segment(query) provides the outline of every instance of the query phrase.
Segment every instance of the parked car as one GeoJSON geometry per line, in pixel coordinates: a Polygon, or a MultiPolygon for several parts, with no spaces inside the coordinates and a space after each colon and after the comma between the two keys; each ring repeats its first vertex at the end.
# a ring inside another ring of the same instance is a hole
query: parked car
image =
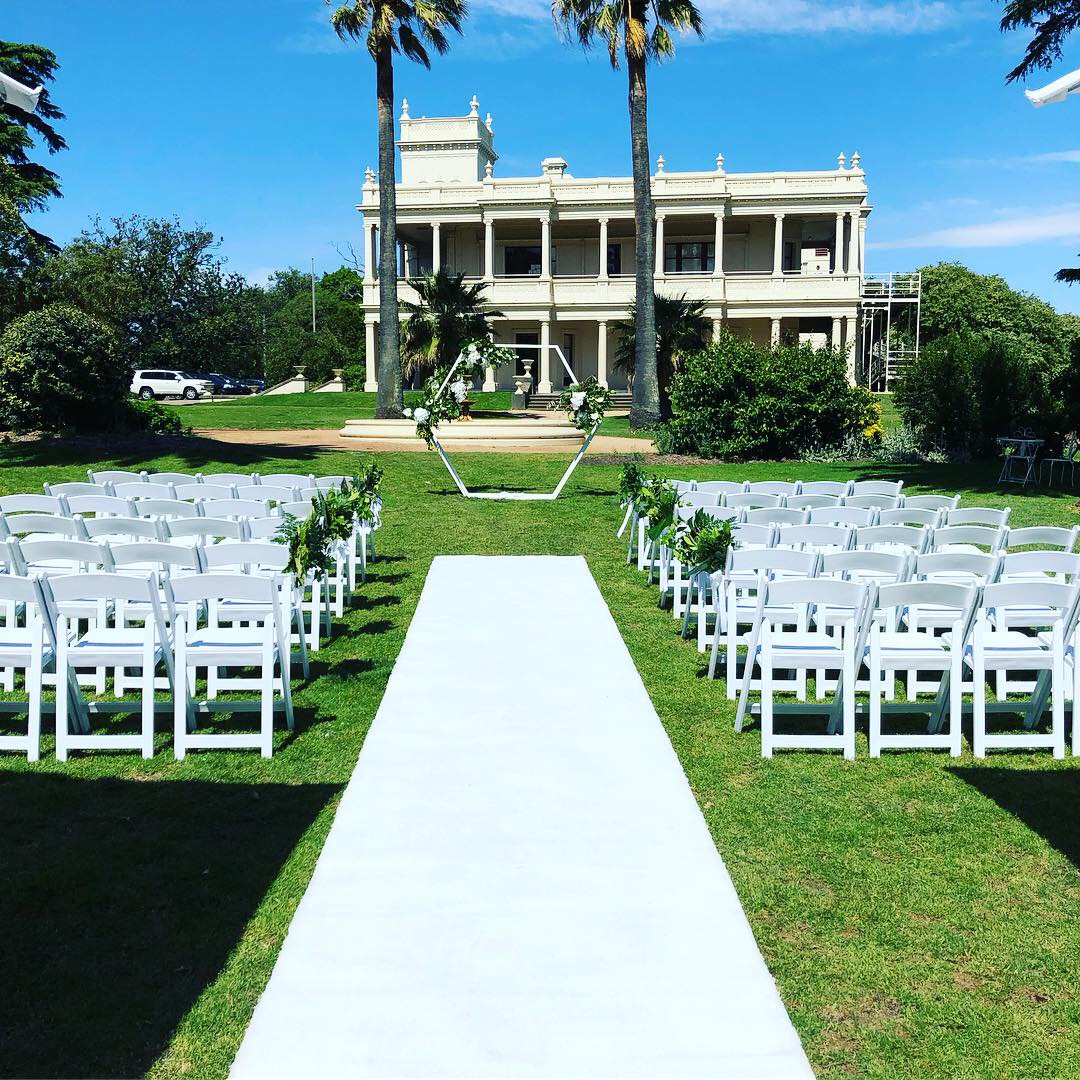
{"type": "Polygon", "coordinates": [[[164,397],[179,397],[189,400],[195,400],[210,393],[212,384],[183,370],[142,369],[135,371],[129,391],[146,401],[164,397]]]}
{"type": "Polygon", "coordinates": [[[216,396],[245,395],[251,391],[239,379],[219,373],[199,371],[195,373],[196,378],[203,380],[211,386],[211,392],[216,396]]]}
{"type": "Polygon", "coordinates": [[[253,394],[258,393],[262,393],[266,388],[266,383],[264,379],[260,378],[248,378],[239,380],[248,388],[248,392],[253,394]]]}

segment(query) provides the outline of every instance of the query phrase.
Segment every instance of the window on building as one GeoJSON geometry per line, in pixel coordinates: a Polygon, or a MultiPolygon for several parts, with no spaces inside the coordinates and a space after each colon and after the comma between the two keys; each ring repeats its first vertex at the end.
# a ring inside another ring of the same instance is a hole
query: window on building
{"type": "MultiPolygon", "coordinates": [[[[575,335],[568,333],[563,335],[563,341],[562,350],[568,365],[572,370],[575,369],[575,335]]],[[[558,361],[558,366],[562,373],[562,386],[565,387],[571,385],[571,380],[570,375],[566,370],[562,363],[558,361]]],[[[553,357],[553,364],[558,358],[553,357]]]]}
{"type": "Polygon", "coordinates": [[[504,250],[504,273],[508,275],[539,275],[541,271],[541,247],[537,245],[508,245],[504,250]]]}
{"type": "Polygon", "coordinates": [[[609,243],[607,249],[607,271],[608,275],[618,275],[622,273],[621,260],[621,255],[622,245],[618,243],[609,243]]]}
{"type": "Polygon", "coordinates": [[[695,273],[712,272],[714,265],[714,244],[710,242],[674,242],[665,244],[665,273],[695,273]]]}

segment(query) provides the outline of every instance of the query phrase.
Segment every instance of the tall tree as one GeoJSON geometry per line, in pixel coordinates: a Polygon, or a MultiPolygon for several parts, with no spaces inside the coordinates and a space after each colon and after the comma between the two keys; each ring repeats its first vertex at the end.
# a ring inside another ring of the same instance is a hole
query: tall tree
{"type": "Polygon", "coordinates": [[[376,89],[378,120],[380,232],[379,285],[380,300],[377,417],[401,417],[403,408],[397,280],[396,183],[394,120],[394,81],[393,58],[396,52],[430,69],[429,47],[442,56],[448,49],[447,28],[459,32],[467,10],[465,0],[351,0],[332,12],[331,24],[341,39],[363,40],[376,65],[376,89]]]}
{"type": "Polygon", "coordinates": [[[490,317],[501,317],[502,313],[489,307],[484,297],[485,283],[465,284],[463,275],[441,268],[438,272],[425,274],[409,282],[419,295],[419,302],[404,302],[402,306],[409,316],[404,327],[404,370],[407,377],[434,369],[446,369],[453,363],[465,342],[487,336],[490,330],[490,317]]]}
{"type": "MultiPolygon", "coordinates": [[[[60,181],[56,173],[29,157],[38,141],[53,155],[66,148],[66,143],[51,122],[63,119],[65,114],[51,101],[47,88],[42,90],[35,113],[30,114],[0,99],[0,196],[5,196],[20,215],[44,208],[50,198],[61,197],[60,181]]],[[[42,46],[0,41],[0,71],[30,88],[53,81],[58,64],[55,54],[42,46]]],[[[27,226],[31,236],[47,250],[56,251],[56,246],[51,240],[27,226]]]]}
{"type": "MultiPolygon", "coordinates": [[[[661,415],[664,420],[671,417],[671,382],[683,356],[704,347],[710,328],[709,320],[704,316],[705,302],[689,299],[685,293],[677,297],[656,293],[654,297],[657,367],[661,415]]],[[[630,318],[615,324],[615,331],[618,336],[613,368],[632,378],[635,374],[635,353],[636,301],[631,310],[630,318]]]]}
{"type": "Polygon", "coordinates": [[[1035,71],[1048,69],[1061,58],[1065,39],[1080,26],[1080,0],[1007,0],[1000,24],[1003,33],[1026,28],[1034,31],[1022,59],[1007,75],[1006,81],[1011,82],[1026,78],[1035,71]]]}
{"type": "Polygon", "coordinates": [[[670,29],[702,35],[702,19],[692,0],[554,0],[551,8],[557,28],[566,38],[575,38],[587,50],[599,39],[606,45],[613,70],[620,67],[620,53],[625,59],[627,71],[636,236],[635,372],[630,420],[632,428],[648,426],[660,420],[661,414],[657,367],[654,289],[655,241],[647,112],[647,67],[650,61],[660,61],[675,55],[670,29]]]}

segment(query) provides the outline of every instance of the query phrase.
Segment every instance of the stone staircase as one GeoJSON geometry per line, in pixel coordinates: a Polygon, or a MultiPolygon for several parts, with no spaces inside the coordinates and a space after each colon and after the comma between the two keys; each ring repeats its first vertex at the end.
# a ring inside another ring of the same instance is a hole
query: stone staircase
{"type": "MultiPolygon", "coordinates": [[[[529,403],[530,409],[542,409],[549,408],[551,404],[558,401],[560,394],[556,393],[543,394],[539,393],[530,394],[529,403]]],[[[612,410],[628,410],[631,406],[631,392],[626,390],[612,390],[612,410]]]]}

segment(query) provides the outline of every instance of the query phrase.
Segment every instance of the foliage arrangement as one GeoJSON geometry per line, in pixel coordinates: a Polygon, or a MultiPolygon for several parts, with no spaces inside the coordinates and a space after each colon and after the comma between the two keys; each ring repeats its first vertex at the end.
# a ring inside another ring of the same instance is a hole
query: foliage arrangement
{"type": "Polygon", "coordinates": [[[74,431],[109,431],[124,427],[130,374],[118,361],[115,336],[109,325],[69,304],[52,304],[14,320],[0,336],[0,428],[17,432],[64,433],[74,431]]]}
{"type": "Polygon", "coordinates": [[[639,516],[646,518],[648,522],[647,536],[650,541],[657,541],[663,538],[673,526],[676,511],[680,503],[679,492],[663,478],[653,477],[644,485],[638,505],[639,516]]]}
{"type": "Polygon", "coordinates": [[[1042,432],[1060,431],[1067,422],[1067,409],[1076,407],[1054,393],[1054,378],[1041,356],[1029,350],[1013,337],[994,333],[951,333],[928,344],[905,370],[896,387],[894,402],[906,425],[917,437],[920,445],[989,456],[997,452],[996,438],[1028,425],[1042,432]]]}
{"type": "Polygon", "coordinates": [[[292,515],[286,515],[275,537],[275,541],[287,545],[289,552],[288,570],[297,582],[303,583],[310,575],[319,581],[331,570],[337,551],[350,540],[356,523],[373,520],[379,509],[382,471],[373,461],[358,475],[342,481],[340,487],[318,493],[312,501],[312,509],[304,520],[292,515]]]}
{"type": "Polygon", "coordinates": [[[671,451],[727,460],[778,459],[798,457],[814,446],[839,444],[850,434],[864,432],[880,419],[872,396],[866,389],[849,385],[846,356],[840,349],[815,349],[808,344],[765,347],[726,332],[702,351],[687,357],[672,379],[673,418],[668,425],[671,451]]]}
{"type": "Polygon", "coordinates": [[[729,549],[735,544],[731,519],[721,520],[701,509],[676,529],[673,547],[675,556],[691,577],[700,573],[712,574],[724,569],[729,549]]]}
{"type": "Polygon", "coordinates": [[[485,301],[486,282],[465,284],[463,275],[444,268],[434,273],[427,273],[410,280],[409,284],[418,293],[419,301],[403,301],[401,307],[409,315],[403,326],[403,374],[408,379],[439,370],[446,371],[468,343],[487,339],[491,329],[489,319],[502,316],[502,312],[489,307],[485,301]]]}
{"type": "Polygon", "coordinates": [[[595,378],[590,377],[583,381],[564,388],[558,400],[552,404],[550,408],[563,410],[579,430],[586,432],[592,431],[602,420],[607,409],[611,407],[612,395],[609,389],[600,385],[595,378]]]}
{"type": "Polygon", "coordinates": [[[511,349],[495,345],[487,337],[465,342],[457,358],[458,366],[454,374],[458,377],[444,387],[449,372],[437,371],[424,383],[424,395],[419,405],[403,409],[403,416],[415,421],[417,437],[423,438],[430,450],[434,447],[435,432],[440,423],[452,421],[460,417],[474,376],[489,367],[512,361],[516,355],[511,349]]]}
{"type": "Polygon", "coordinates": [[[637,506],[650,479],[642,468],[639,459],[633,459],[623,464],[620,473],[617,494],[620,507],[637,506]]]}

